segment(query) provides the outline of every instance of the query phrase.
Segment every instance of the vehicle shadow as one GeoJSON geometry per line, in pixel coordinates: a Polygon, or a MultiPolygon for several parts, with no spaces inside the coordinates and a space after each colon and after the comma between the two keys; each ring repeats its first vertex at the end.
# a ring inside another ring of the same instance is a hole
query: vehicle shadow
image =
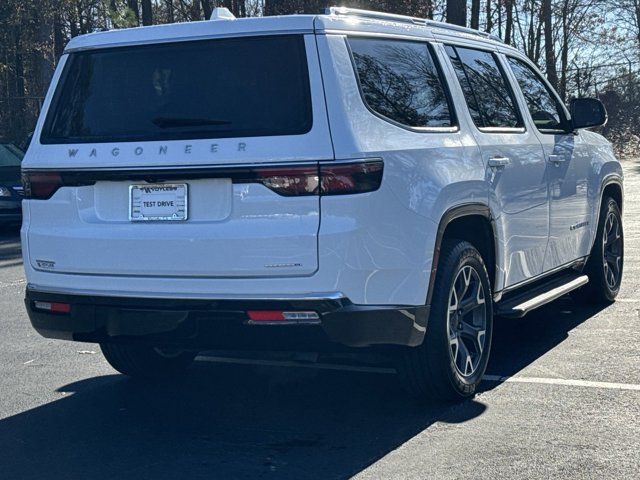
{"type": "MultiPolygon", "coordinates": [[[[529,365],[567,339],[569,332],[604,309],[606,307],[595,305],[582,305],[574,302],[568,295],[533,312],[521,319],[496,318],[494,324],[494,331],[491,356],[487,371],[488,375],[508,377],[515,375],[529,365]]],[[[496,386],[496,382],[484,382],[480,390],[485,391],[496,386]]]]}
{"type": "MultiPolygon", "coordinates": [[[[119,375],[112,375],[90,378],[59,388],[60,399],[0,421],[0,477],[25,479],[58,478],[127,479],[224,478],[348,478],[380,459],[436,422],[462,423],[482,415],[486,408],[482,397],[453,406],[421,404],[406,397],[395,375],[266,366],[219,364],[198,361],[187,378],[174,385],[141,384],[119,375]]],[[[567,338],[568,332],[598,312],[597,308],[575,306],[571,301],[563,299],[521,320],[497,320],[494,341],[494,350],[489,373],[509,376],[518,372],[567,338]]],[[[483,392],[494,388],[497,383],[485,382],[483,392]]],[[[429,448],[422,455],[430,456],[429,448]]]]}

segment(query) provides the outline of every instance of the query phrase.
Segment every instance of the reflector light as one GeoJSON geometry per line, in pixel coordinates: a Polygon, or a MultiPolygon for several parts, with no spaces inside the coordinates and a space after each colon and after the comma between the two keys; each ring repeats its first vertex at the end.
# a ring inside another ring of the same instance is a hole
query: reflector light
{"type": "Polygon", "coordinates": [[[281,321],[285,320],[284,316],[282,311],[248,311],[247,313],[251,321],[281,321]]]}
{"type": "Polygon", "coordinates": [[[37,309],[47,311],[54,313],[70,313],[71,309],[71,305],[66,303],[48,302],[39,301],[35,301],[33,306],[37,309]]]}
{"type": "Polygon", "coordinates": [[[319,323],[320,319],[318,313],[311,311],[283,311],[256,310],[247,312],[251,323],[260,323],[287,324],[310,323],[319,323]]]}

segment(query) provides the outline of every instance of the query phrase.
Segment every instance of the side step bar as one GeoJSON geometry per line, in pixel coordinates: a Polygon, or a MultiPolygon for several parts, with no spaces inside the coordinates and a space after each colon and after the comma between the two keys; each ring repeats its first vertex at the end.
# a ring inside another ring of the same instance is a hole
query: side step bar
{"type": "Polygon", "coordinates": [[[589,276],[575,273],[556,278],[552,281],[530,289],[525,292],[504,300],[497,304],[496,313],[500,316],[512,318],[520,318],[528,313],[569,293],[583,286],[589,282],[589,276]]]}

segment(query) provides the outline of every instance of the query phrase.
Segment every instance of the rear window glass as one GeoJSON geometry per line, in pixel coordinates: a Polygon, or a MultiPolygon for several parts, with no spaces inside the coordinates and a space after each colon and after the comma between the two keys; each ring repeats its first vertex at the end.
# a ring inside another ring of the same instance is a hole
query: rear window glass
{"type": "Polygon", "coordinates": [[[433,60],[427,44],[418,42],[355,38],[350,38],[349,42],[356,68],[364,100],[371,110],[391,120],[410,127],[450,127],[454,124],[441,78],[433,60]]]}
{"type": "Polygon", "coordinates": [[[304,134],[311,129],[312,117],[308,70],[303,37],[299,35],[234,38],[115,48],[75,53],[70,55],[46,121],[41,139],[42,143],[66,143],[167,140],[304,134]]]}

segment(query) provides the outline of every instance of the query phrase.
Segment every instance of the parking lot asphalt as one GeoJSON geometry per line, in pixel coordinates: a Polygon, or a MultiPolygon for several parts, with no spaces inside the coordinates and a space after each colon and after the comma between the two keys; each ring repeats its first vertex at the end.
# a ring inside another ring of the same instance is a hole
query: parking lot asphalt
{"type": "Polygon", "coordinates": [[[320,358],[319,363],[299,363],[286,358],[259,360],[234,359],[211,352],[199,358],[187,379],[171,386],[139,384],[111,370],[96,345],[49,340],[39,337],[31,328],[22,303],[25,286],[17,231],[0,232],[0,479],[225,479],[248,478],[327,479],[524,478],[638,478],[640,458],[640,163],[626,162],[625,245],[625,278],[618,302],[606,308],[577,305],[566,297],[519,320],[497,319],[491,362],[480,393],[472,400],[454,406],[421,404],[405,396],[393,371],[388,367],[320,358]]]}

